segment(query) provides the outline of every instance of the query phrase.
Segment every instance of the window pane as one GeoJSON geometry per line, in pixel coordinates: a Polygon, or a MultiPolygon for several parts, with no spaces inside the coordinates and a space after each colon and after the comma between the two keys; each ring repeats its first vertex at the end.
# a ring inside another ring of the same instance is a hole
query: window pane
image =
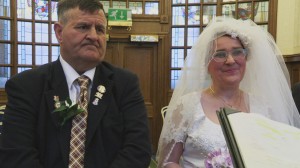
{"type": "Polygon", "coordinates": [[[35,23],[35,41],[37,42],[41,42],[48,43],[48,24],[46,23],[35,23]]]}
{"type": "Polygon", "coordinates": [[[171,89],[174,89],[179,78],[181,73],[181,70],[172,70],[171,73],[171,89]]]}
{"type": "Polygon", "coordinates": [[[26,70],[32,69],[33,68],[25,67],[19,67],[18,69],[18,73],[22,72],[26,70]]]}
{"type": "Polygon", "coordinates": [[[261,27],[266,31],[268,31],[268,25],[258,25],[261,27]]]}
{"type": "Polygon", "coordinates": [[[184,61],[184,49],[172,49],[171,64],[172,68],[179,68],[183,67],[184,61]]]}
{"type": "Polygon", "coordinates": [[[49,12],[53,18],[52,19],[53,21],[57,21],[57,12],[56,5],[57,7],[57,2],[51,2],[51,10],[49,4],[48,5],[48,0],[39,0],[37,1],[38,0],[34,1],[36,2],[35,7],[35,19],[38,20],[49,20],[49,12]]]}
{"type": "Polygon", "coordinates": [[[34,8],[35,6],[35,19],[38,20],[48,20],[49,9],[49,5],[47,0],[40,0],[36,1],[36,0],[34,1],[36,2],[34,8]]]}
{"type": "Polygon", "coordinates": [[[109,1],[101,1],[103,0],[99,1],[103,4],[103,7],[106,14],[108,11],[109,6],[110,8],[109,1]]]}
{"type": "Polygon", "coordinates": [[[184,25],[185,23],[185,7],[181,6],[183,7],[173,7],[172,10],[172,25],[184,25]]]}
{"type": "Polygon", "coordinates": [[[247,19],[251,19],[252,6],[251,3],[240,3],[238,6],[238,19],[247,20],[247,19]]]}
{"type": "Polygon", "coordinates": [[[186,45],[191,46],[192,46],[197,39],[200,33],[200,28],[188,28],[188,32],[187,36],[188,38],[187,40],[188,44],[186,45]]]}
{"type": "Polygon", "coordinates": [[[188,3],[200,3],[200,0],[188,0],[188,3]]]}
{"type": "Polygon", "coordinates": [[[54,44],[58,44],[58,43],[55,33],[54,28],[54,24],[52,24],[52,29],[51,33],[52,43],[54,44]]]}
{"type": "Polygon", "coordinates": [[[18,45],[18,64],[32,65],[32,46],[30,45],[18,45]]]}
{"type": "Polygon", "coordinates": [[[35,64],[37,65],[41,65],[47,63],[48,63],[48,57],[49,53],[48,50],[48,46],[38,46],[38,44],[35,48],[35,53],[36,51],[35,58],[35,64]]]}
{"type": "Polygon", "coordinates": [[[125,9],[126,7],[126,2],[118,1],[113,1],[113,8],[121,9],[125,9]]]}
{"type": "Polygon", "coordinates": [[[30,22],[24,22],[18,21],[18,41],[25,42],[32,42],[32,23],[30,22]]]}
{"type": "Polygon", "coordinates": [[[57,3],[59,2],[51,2],[52,4],[52,8],[51,12],[52,10],[51,15],[52,15],[51,18],[52,16],[52,21],[58,21],[57,10],[57,3]]]}
{"type": "Polygon", "coordinates": [[[3,16],[10,17],[10,0],[0,0],[0,16],[3,16]]]}
{"type": "Polygon", "coordinates": [[[187,55],[189,55],[189,53],[191,50],[192,49],[187,49],[187,55]]]}
{"type": "Polygon", "coordinates": [[[257,22],[267,22],[268,20],[269,4],[269,2],[267,1],[265,2],[256,2],[255,5],[255,12],[254,21],[257,22]]]}
{"type": "Polygon", "coordinates": [[[184,28],[172,28],[172,46],[184,46],[184,28]]]}
{"type": "Polygon", "coordinates": [[[159,13],[159,3],[157,2],[145,2],[145,14],[150,15],[158,15],[159,13]]]}
{"type": "Polygon", "coordinates": [[[202,2],[207,3],[216,3],[218,1],[216,0],[205,0],[202,2]]]}
{"type": "Polygon", "coordinates": [[[204,24],[208,24],[210,20],[211,21],[216,15],[216,7],[215,5],[213,6],[204,6],[203,9],[203,22],[204,24]]]}
{"type": "Polygon", "coordinates": [[[188,9],[188,25],[199,25],[200,23],[200,6],[189,6],[188,9]]]}
{"type": "Polygon", "coordinates": [[[11,77],[11,68],[9,67],[0,67],[0,88],[4,88],[5,86],[6,81],[11,77]]]}
{"type": "Polygon", "coordinates": [[[172,3],[175,4],[185,4],[185,1],[187,0],[173,0],[172,3]]]}
{"type": "Polygon", "coordinates": [[[142,14],[143,13],[143,9],[142,2],[129,2],[129,7],[132,11],[132,14],[142,14]]]}
{"type": "Polygon", "coordinates": [[[58,46],[52,46],[52,59],[51,57],[52,61],[56,61],[57,60],[60,53],[60,47],[58,46]]]}
{"type": "Polygon", "coordinates": [[[230,17],[235,18],[234,12],[235,10],[235,4],[225,4],[227,5],[223,5],[222,8],[222,14],[223,16],[227,16],[230,17]]]}
{"type": "Polygon", "coordinates": [[[16,1],[17,3],[17,17],[19,18],[28,19],[32,19],[32,0],[18,0],[16,1]]]}
{"type": "Polygon", "coordinates": [[[223,2],[235,2],[237,0],[223,0],[223,2]]]}
{"type": "Polygon", "coordinates": [[[6,44],[0,43],[0,64],[11,64],[11,46],[10,44],[6,44]]]}
{"type": "Polygon", "coordinates": [[[11,32],[10,25],[10,21],[8,20],[4,20],[0,19],[0,40],[11,40],[11,35],[10,37],[11,32]]]}

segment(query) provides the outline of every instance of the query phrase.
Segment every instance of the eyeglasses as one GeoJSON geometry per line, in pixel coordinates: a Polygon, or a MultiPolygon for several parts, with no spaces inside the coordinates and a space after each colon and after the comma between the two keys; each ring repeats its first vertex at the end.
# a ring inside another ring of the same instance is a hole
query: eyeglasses
{"type": "Polygon", "coordinates": [[[229,54],[230,54],[235,61],[241,61],[245,59],[247,55],[247,50],[243,48],[236,48],[238,49],[234,49],[228,52],[226,51],[217,51],[212,55],[212,59],[217,62],[226,62],[228,58],[229,54]]]}

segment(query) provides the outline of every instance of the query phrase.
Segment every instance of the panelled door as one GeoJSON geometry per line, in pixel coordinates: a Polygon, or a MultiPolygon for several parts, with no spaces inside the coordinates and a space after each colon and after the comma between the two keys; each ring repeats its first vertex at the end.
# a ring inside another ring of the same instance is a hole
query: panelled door
{"type": "Polygon", "coordinates": [[[112,63],[116,66],[124,68],[129,70],[135,73],[139,78],[140,85],[142,93],[144,97],[145,102],[148,113],[148,118],[150,130],[151,131],[150,136],[153,148],[153,151],[155,151],[157,147],[157,143],[160,132],[155,130],[160,130],[160,128],[157,128],[159,120],[161,120],[158,106],[156,101],[159,101],[159,97],[162,96],[157,88],[157,81],[159,75],[158,70],[158,43],[142,43],[120,42],[108,42],[105,61],[112,63]]]}

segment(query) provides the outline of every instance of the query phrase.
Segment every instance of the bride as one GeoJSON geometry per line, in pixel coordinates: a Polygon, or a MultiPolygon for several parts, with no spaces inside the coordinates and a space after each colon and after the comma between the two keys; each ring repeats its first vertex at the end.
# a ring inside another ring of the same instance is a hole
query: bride
{"type": "Polygon", "coordinates": [[[210,154],[216,151],[226,151],[226,144],[216,113],[221,107],[227,107],[248,113],[257,113],[277,121],[300,128],[300,117],[291,95],[288,70],[287,69],[282,56],[272,37],[267,32],[250,20],[243,21],[230,18],[217,17],[205,28],[192,48],[185,61],[181,76],[178,82],[169,105],[159,142],[159,146],[157,154],[158,167],[171,168],[196,168],[205,167],[206,160],[210,154]]]}

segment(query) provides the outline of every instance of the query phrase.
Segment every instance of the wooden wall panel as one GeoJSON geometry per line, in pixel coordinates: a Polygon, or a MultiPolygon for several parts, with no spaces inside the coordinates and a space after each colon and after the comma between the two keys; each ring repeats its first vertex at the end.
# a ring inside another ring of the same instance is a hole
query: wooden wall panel
{"type": "Polygon", "coordinates": [[[153,98],[153,93],[150,91],[154,89],[152,89],[151,86],[151,81],[153,81],[153,66],[152,68],[153,62],[153,53],[152,48],[134,47],[127,47],[124,49],[126,54],[124,57],[124,68],[130,70],[135,73],[139,77],[141,89],[142,90],[145,101],[148,104],[152,104],[153,98]]]}
{"type": "Polygon", "coordinates": [[[290,75],[291,79],[291,84],[294,85],[296,83],[300,82],[299,78],[300,80],[300,63],[298,64],[294,64],[296,65],[292,67],[290,75]]]}
{"type": "Polygon", "coordinates": [[[296,83],[300,82],[300,54],[294,54],[296,55],[292,55],[286,56],[284,57],[287,67],[289,71],[290,76],[291,86],[292,86],[296,83]]]}
{"type": "Polygon", "coordinates": [[[154,112],[156,102],[155,101],[154,97],[155,93],[155,85],[156,87],[155,81],[157,81],[154,69],[158,69],[155,66],[154,62],[154,58],[157,57],[155,50],[157,49],[154,44],[152,47],[144,46],[129,46],[124,48],[124,55],[123,64],[125,69],[128,69],[136,74],[139,78],[141,90],[144,97],[145,102],[148,114],[148,118],[150,130],[151,140],[154,149],[155,147],[156,149],[157,141],[157,136],[155,130],[155,111],[154,112]]]}
{"type": "Polygon", "coordinates": [[[159,134],[161,129],[157,130],[157,121],[161,118],[159,109],[157,92],[161,91],[157,89],[158,75],[159,77],[157,64],[158,56],[158,43],[135,43],[118,40],[117,42],[112,41],[108,42],[108,47],[111,50],[105,54],[109,55],[111,53],[110,59],[114,65],[128,70],[134,73],[138,76],[141,90],[143,95],[147,110],[148,114],[148,119],[150,131],[150,136],[153,148],[153,151],[155,154],[157,146],[159,134]]]}
{"type": "Polygon", "coordinates": [[[287,63],[288,69],[289,69],[290,77],[291,84],[292,86],[296,83],[300,82],[300,62],[295,62],[291,63],[287,63]]]}
{"type": "Polygon", "coordinates": [[[6,104],[7,100],[7,96],[5,90],[4,89],[2,90],[1,88],[0,93],[0,106],[6,104]]]}
{"type": "Polygon", "coordinates": [[[113,63],[113,47],[109,46],[107,46],[106,53],[104,60],[110,63],[113,63]]]}

